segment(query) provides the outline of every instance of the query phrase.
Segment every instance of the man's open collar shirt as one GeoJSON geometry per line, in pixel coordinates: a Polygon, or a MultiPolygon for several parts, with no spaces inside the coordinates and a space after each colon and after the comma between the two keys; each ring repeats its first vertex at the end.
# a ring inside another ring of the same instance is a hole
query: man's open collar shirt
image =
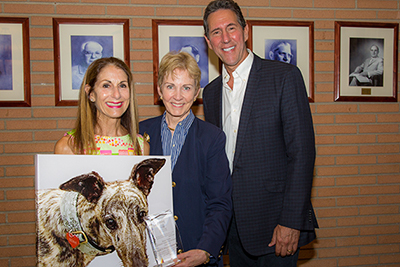
{"type": "Polygon", "coordinates": [[[232,90],[227,84],[230,78],[230,77],[224,65],[223,67],[222,74],[223,81],[222,104],[222,116],[223,130],[226,135],[226,153],[229,161],[231,173],[233,170],[233,162],[236,144],[237,134],[239,126],[240,116],[245,93],[249,75],[254,59],[253,53],[248,48],[247,50],[249,53],[245,60],[233,71],[232,75],[234,80],[232,90]]]}

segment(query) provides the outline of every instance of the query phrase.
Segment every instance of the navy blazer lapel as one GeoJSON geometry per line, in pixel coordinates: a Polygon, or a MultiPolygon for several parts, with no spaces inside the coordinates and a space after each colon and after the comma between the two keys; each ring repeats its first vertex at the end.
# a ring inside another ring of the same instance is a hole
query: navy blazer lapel
{"type": "MultiPolygon", "coordinates": [[[[216,100],[218,104],[217,107],[217,112],[219,120],[218,121],[218,127],[222,129],[222,90],[216,90],[217,94],[215,97],[216,100]]],[[[219,87],[217,88],[222,88],[223,90],[222,77],[221,75],[219,81],[218,79],[219,87]]]]}
{"type": "Polygon", "coordinates": [[[212,92],[212,97],[207,101],[209,101],[208,106],[210,109],[209,115],[217,116],[209,120],[210,122],[214,124],[221,129],[222,129],[222,92],[223,88],[222,81],[222,75],[221,75],[217,77],[213,83],[208,86],[212,86],[212,87],[208,89],[212,92]],[[211,109],[216,109],[214,110],[211,109]]]}
{"type": "Polygon", "coordinates": [[[257,90],[261,90],[258,85],[259,81],[259,71],[258,71],[261,67],[261,58],[254,54],[254,59],[251,70],[249,74],[248,82],[247,84],[241,112],[239,126],[236,143],[235,153],[233,163],[233,170],[237,159],[240,155],[243,145],[245,138],[249,138],[250,134],[247,133],[247,130],[252,130],[247,127],[249,121],[254,100],[257,96],[257,90]]]}
{"type": "Polygon", "coordinates": [[[162,115],[157,118],[156,123],[154,123],[152,129],[148,129],[151,131],[149,132],[146,133],[150,136],[150,155],[163,155],[161,139],[161,123],[162,115]]]}

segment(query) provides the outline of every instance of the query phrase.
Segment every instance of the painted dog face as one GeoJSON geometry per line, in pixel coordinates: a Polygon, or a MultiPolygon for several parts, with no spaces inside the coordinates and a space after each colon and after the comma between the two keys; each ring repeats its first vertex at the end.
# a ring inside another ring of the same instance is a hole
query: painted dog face
{"type": "MultiPolygon", "coordinates": [[[[93,171],[93,172],[75,177],[59,186],[61,190],[78,192],[77,213],[84,232],[102,248],[114,247],[117,252],[120,259],[125,267],[148,266],[148,261],[146,251],[146,238],[144,217],[147,216],[148,210],[147,197],[152,187],[155,175],[162,167],[165,163],[165,159],[156,159],[152,158],[143,161],[134,166],[129,179],[125,181],[105,182],[99,174],[93,171]]],[[[68,260],[72,265],[75,263],[68,260]]],[[[60,233],[61,236],[66,233],[60,233]]]]}

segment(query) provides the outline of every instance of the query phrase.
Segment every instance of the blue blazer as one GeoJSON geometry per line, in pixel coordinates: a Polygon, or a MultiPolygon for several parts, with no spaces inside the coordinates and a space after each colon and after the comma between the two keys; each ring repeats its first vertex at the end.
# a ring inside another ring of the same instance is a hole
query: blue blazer
{"type": "MultiPolygon", "coordinates": [[[[195,248],[205,250],[217,259],[220,253],[221,248],[225,240],[232,213],[232,205],[231,194],[232,186],[228,162],[225,151],[225,134],[219,129],[211,124],[196,118],[189,130],[184,144],[172,173],[172,180],[177,184],[173,189],[174,214],[178,217],[177,223],[182,240],[184,252],[195,248]]],[[[139,128],[141,134],[147,133],[150,137],[150,155],[163,155],[161,139],[161,116],[140,122],[139,128]]]]}
{"type": "MultiPolygon", "coordinates": [[[[233,165],[232,179],[233,183],[233,199],[234,213],[241,242],[247,252],[255,256],[263,255],[275,252],[275,247],[267,247],[272,237],[274,228],[279,224],[288,227],[301,230],[299,246],[303,246],[315,238],[314,228],[318,226],[310,200],[315,156],[315,145],[312,119],[307,95],[301,73],[298,68],[290,64],[268,60],[264,60],[255,55],[247,85],[242,108],[233,165]]],[[[222,79],[220,75],[204,89],[203,98],[205,119],[222,129],[222,79]]]]}

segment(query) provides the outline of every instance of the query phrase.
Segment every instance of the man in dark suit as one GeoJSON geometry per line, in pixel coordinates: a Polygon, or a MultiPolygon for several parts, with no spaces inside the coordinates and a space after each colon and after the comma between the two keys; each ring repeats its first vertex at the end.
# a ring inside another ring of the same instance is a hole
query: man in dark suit
{"type": "Polygon", "coordinates": [[[234,214],[228,235],[228,247],[231,267],[256,266],[295,266],[298,258],[298,248],[311,242],[315,237],[314,229],[318,227],[311,201],[311,192],[315,155],[315,143],[312,119],[305,87],[300,71],[296,66],[275,61],[261,59],[245,47],[249,30],[238,5],[231,0],[216,0],[209,3],[205,11],[203,20],[206,40],[209,47],[216,53],[223,63],[222,74],[204,88],[203,98],[205,119],[223,129],[227,136],[226,149],[231,169],[233,184],[233,204],[234,214]]]}

